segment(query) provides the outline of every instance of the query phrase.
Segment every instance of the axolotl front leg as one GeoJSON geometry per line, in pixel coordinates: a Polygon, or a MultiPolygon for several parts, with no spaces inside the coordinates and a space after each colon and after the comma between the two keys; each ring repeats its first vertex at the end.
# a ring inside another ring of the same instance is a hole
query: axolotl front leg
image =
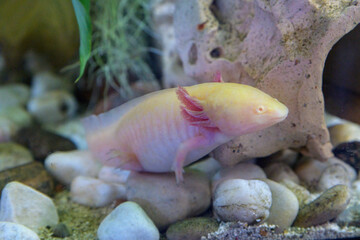
{"type": "Polygon", "coordinates": [[[185,141],[185,142],[181,143],[177,151],[176,156],[173,163],[172,170],[175,172],[177,184],[178,183],[183,181],[183,168],[185,160],[188,155],[191,151],[196,150],[200,148],[207,147],[209,144],[210,140],[205,137],[201,135],[200,136],[196,136],[192,138],[185,141]]]}

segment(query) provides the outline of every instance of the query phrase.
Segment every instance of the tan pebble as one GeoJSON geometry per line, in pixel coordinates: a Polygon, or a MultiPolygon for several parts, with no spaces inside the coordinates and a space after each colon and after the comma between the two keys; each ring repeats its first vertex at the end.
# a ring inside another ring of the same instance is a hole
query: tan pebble
{"type": "Polygon", "coordinates": [[[298,200],[299,204],[299,208],[301,208],[306,204],[309,202],[310,196],[310,192],[304,187],[290,180],[286,179],[284,179],[279,183],[285,186],[294,193],[298,200]]]}
{"type": "Polygon", "coordinates": [[[264,170],[268,178],[277,182],[279,182],[285,179],[290,180],[296,183],[299,183],[300,181],[298,177],[295,173],[291,168],[291,167],[284,163],[277,162],[279,163],[274,163],[270,164],[264,168],[264,170]]]}
{"type": "Polygon", "coordinates": [[[298,213],[299,205],[297,198],[294,193],[284,186],[278,183],[268,179],[261,179],[266,182],[270,188],[272,195],[272,203],[269,216],[266,221],[266,223],[271,224],[278,225],[282,230],[291,226],[298,213]]]}
{"type": "Polygon", "coordinates": [[[308,227],[317,225],[322,224],[338,216],[341,212],[345,210],[350,200],[351,196],[350,191],[348,187],[344,185],[337,185],[327,190],[316,199],[303,207],[299,212],[297,217],[294,223],[294,226],[301,227],[308,227]]]}

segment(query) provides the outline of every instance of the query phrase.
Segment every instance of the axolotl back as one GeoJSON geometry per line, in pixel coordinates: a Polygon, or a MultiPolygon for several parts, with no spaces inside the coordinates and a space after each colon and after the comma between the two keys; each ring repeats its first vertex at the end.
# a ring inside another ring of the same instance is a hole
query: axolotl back
{"type": "Polygon", "coordinates": [[[177,181],[182,181],[183,167],[195,161],[209,153],[220,145],[225,143],[238,136],[260,130],[275,124],[285,119],[288,113],[287,107],[275,99],[263,92],[250,86],[234,83],[213,82],[200,84],[188,87],[181,87],[163,90],[140,97],[99,116],[91,116],[83,120],[86,131],[87,139],[90,150],[106,165],[137,171],[162,172],[175,171],[177,181]]]}

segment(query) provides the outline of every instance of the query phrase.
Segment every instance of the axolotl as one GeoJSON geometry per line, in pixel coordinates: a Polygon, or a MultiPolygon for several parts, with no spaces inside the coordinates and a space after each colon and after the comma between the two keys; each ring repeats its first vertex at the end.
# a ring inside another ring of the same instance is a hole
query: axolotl
{"type": "Polygon", "coordinates": [[[186,87],[180,87],[162,90],[139,97],[98,116],[93,115],[83,119],[89,148],[95,156],[101,160],[104,165],[112,166],[135,171],[162,172],[175,171],[177,183],[183,181],[183,167],[203,157],[219,146],[239,136],[266,128],[280,122],[286,118],[288,113],[288,108],[276,99],[261,91],[251,86],[235,83],[227,83],[218,81],[186,87]]]}

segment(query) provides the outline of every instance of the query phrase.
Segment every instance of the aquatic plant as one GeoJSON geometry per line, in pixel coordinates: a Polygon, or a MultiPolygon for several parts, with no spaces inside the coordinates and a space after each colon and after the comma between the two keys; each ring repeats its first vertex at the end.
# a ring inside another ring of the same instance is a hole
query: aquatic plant
{"type": "MultiPolygon", "coordinates": [[[[80,47],[80,63],[81,67],[80,78],[85,68],[85,62],[88,61],[88,76],[93,80],[101,80],[105,79],[106,83],[105,92],[111,87],[117,90],[123,96],[131,96],[132,92],[129,81],[130,77],[139,78],[149,80],[154,80],[154,76],[152,71],[146,60],[149,51],[153,49],[148,46],[148,38],[152,33],[149,27],[150,19],[150,7],[148,0],[110,0],[108,1],[91,1],[90,10],[91,22],[93,26],[93,31],[91,35],[92,49],[86,49],[86,42],[89,36],[87,32],[80,35],[82,44],[84,42],[83,48],[80,47]],[[92,52],[82,52],[82,49],[92,52]]],[[[79,0],[73,0],[73,2],[79,2],[79,0]]],[[[77,10],[74,3],[75,11],[77,10]]],[[[81,34],[81,27],[79,24],[81,34]]],[[[83,0],[82,2],[88,2],[83,0]]]]}

